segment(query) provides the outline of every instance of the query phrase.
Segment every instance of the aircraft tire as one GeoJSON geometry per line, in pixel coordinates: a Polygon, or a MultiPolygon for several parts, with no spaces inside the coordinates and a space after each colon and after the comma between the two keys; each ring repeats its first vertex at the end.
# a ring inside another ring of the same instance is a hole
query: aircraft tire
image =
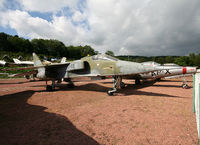
{"type": "Polygon", "coordinates": [[[121,81],[120,86],[122,89],[125,88],[125,84],[122,82],[121,81]]]}
{"type": "Polygon", "coordinates": [[[30,76],[29,75],[25,75],[25,78],[29,80],[30,78],[30,76]]]}
{"type": "Polygon", "coordinates": [[[113,90],[111,89],[110,88],[107,92],[107,93],[109,96],[113,96],[114,92],[110,92],[113,90]]]}
{"type": "Polygon", "coordinates": [[[67,85],[69,89],[70,88],[74,88],[76,86],[72,83],[71,83],[67,85]]]}
{"type": "Polygon", "coordinates": [[[188,89],[189,87],[187,84],[183,84],[182,87],[184,89],[188,89]]]}
{"type": "Polygon", "coordinates": [[[161,81],[161,78],[157,78],[156,81],[161,81]]]}
{"type": "Polygon", "coordinates": [[[140,85],[141,84],[140,79],[136,79],[135,82],[136,85],[140,85]]]}
{"type": "Polygon", "coordinates": [[[46,91],[53,91],[53,89],[51,85],[47,85],[46,87],[46,91]]]}

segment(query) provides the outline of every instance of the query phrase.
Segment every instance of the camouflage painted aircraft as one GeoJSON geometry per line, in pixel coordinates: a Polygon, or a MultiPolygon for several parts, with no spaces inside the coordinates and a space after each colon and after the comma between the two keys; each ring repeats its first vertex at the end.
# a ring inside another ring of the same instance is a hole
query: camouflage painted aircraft
{"type": "MultiPolygon", "coordinates": [[[[107,55],[103,55],[101,54],[92,56],[88,56],[81,59],[70,62],[65,62],[65,60],[60,63],[47,64],[43,64],[35,53],[33,53],[33,57],[34,67],[24,68],[27,69],[38,69],[31,72],[27,72],[21,75],[31,74],[32,73],[36,74],[37,78],[41,79],[46,80],[46,91],[50,91],[54,90],[56,85],[55,81],[61,82],[63,80],[69,83],[68,86],[71,87],[75,87],[71,79],[81,77],[102,78],[109,77],[113,77],[113,88],[107,91],[108,95],[112,95],[120,88],[124,88],[125,84],[122,81],[122,79],[135,79],[137,84],[142,79],[148,79],[166,77],[166,76],[175,75],[179,74],[180,66],[169,67],[165,67],[155,64],[154,65],[146,63],[139,63],[126,61],[122,61],[107,55]],[[51,80],[52,84],[47,86],[47,80],[51,80]]],[[[183,74],[187,72],[195,73],[196,68],[181,68],[183,74]]],[[[21,76],[18,74],[14,76],[21,76]]]]}
{"type": "Polygon", "coordinates": [[[83,77],[90,77],[94,78],[99,77],[106,77],[111,76],[113,79],[113,88],[107,91],[108,95],[112,95],[116,92],[118,88],[124,88],[125,84],[122,82],[122,78],[125,78],[131,76],[136,76],[140,74],[152,72],[159,70],[151,66],[146,66],[142,64],[133,62],[123,61],[117,59],[107,55],[103,55],[101,54],[92,56],[88,56],[81,59],[70,62],[66,62],[55,64],[45,65],[43,64],[35,53],[33,53],[33,56],[34,68],[37,68],[37,77],[41,79],[48,80],[52,80],[52,84],[50,85],[46,85],[46,90],[50,91],[55,89],[56,84],[55,82],[57,79],[60,83],[60,81],[63,80],[69,83],[69,87],[73,87],[74,85],[72,81],[71,80],[72,78],[83,77]]]}

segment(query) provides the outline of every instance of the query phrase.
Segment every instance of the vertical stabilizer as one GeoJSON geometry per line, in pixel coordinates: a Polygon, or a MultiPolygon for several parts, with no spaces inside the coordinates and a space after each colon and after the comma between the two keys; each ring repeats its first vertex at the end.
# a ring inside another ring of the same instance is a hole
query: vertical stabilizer
{"type": "Polygon", "coordinates": [[[15,58],[13,58],[14,63],[19,64],[21,63],[21,61],[15,58]]]}
{"type": "Polygon", "coordinates": [[[61,59],[61,63],[65,63],[66,61],[66,57],[64,57],[61,59]]]}
{"type": "Polygon", "coordinates": [[[43,65],[38,56],[34,53],[33,54],[33,59],[34,65],[35,67],[40,66],[42,66],[43,65]]]}
{"type": "MultiPolygon", "coordinates": [[[[33,54],[33,59],[34,65],[35,67],[42,66],[43,66],[43,65],[38,56],[34,53],[33,54]]],[[[45,78],[45,68],[43,67],[42,67],[38,68],[38,70],[37,77],[43,79],[45,78]]]]}

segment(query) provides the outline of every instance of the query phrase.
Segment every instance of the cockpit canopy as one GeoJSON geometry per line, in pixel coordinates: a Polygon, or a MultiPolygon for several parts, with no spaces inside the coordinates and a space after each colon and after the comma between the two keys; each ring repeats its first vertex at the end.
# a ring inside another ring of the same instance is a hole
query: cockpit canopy
{"type": "Polygon", "coordinates": [[[162,65],[167,66],[174,66],[178,67],[180,66],[174,63],[167,63],[162,65]]]}
{"type": "Polygon", "coordinates": [[[92,60],[101,60],[114,61],[118,61],[118,59],[108,55],[98,54],[100,55],[96,55],[92,56],[92,60]]]}
{"type": "Polygon", "coordinates": [[[162,65],[156,62],[150,61],[146,62],[141,63],[144,65],[151,66],[158,66],[162,65]]]}

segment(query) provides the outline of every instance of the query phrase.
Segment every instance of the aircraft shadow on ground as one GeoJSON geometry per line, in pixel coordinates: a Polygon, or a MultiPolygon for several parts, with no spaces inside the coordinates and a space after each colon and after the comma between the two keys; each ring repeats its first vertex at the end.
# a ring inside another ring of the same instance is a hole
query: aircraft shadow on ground
{"type": "MultiPolygon", "coordinates": [[[[118,94],[120,93],[126,96],[131,95],[140,95],[153,96],[168,97],[172,97],[181,98],[180,96],[176,96],[165,94],[157,93],[147,92],[139,90],[140,89],[147,87],[153,86],[158,87],[178,87],[182,88],[180,86],[176,86],[160,85],[155,85],[156,81],[149,81],[140,85],[130,84],[126,84],[126,87],[122,89],[118,89],[118,91],[114,94],[118,94]]],[[[100,82],[102,83],[90,83],[82,85],[76,86],[76,82],[75,84],[75,88],[68,88],[66,84],[60,84],[56,87],[55,91],[75,91],[79,90],[84,91],[88,91],[103,92],[107,93],[108,90],[112,88],[110,87],[106,87],[100,84],[105,84],[105,82],[100,82]]],[[[46,92],[45,85],[35,85],[30,87],[44,87],[44,90],[39,91],[42,92],[46,92]]],[[[109,81],[108,83],[110,83],[109,81]]]]}
{"type": "Polygon", "coordinates": [[[125,95],[125,96],[132,95],[141,95],[150,96],[165,97],[170,97],[179,98],[183,98],[183,97],[171,95],[159,93],[152,92],[148,92],[137,90],[131,90],[131,92],[129,88],[128,90],[126,89],[122,89],[124,90],[120,90],[119,93],[121,93],[125,95]]]}
{"type": "Polygon", "coordinates": [[[110,89],[110,87],[106,87],[95,83],[88,83],[88,84],[77,86],[74,87],[76,88],[68,88],[66,85],[65,87],[61,86],[60,85],[59,89],[64,90],[72,90],[76,91],[77,90],[90,91],[101,92],[105,92],[110,89]]]}
{"type": "Polygon", "coordinates": [[[125,95],[125,96],[132,95],[141,95],[150,96],[165,97],[169,97],[182,98],[181,96],[177,96],[165,94],[160,93],[150,92],[141,91],[140,89],[147,87],[151,87],[150,86],[154,85],[155,82],[150,82],[140,85],[132,85],[130,84],[126,85],[126,88],[119,90],[119,93],[121,93],[125,95]]]}
{"type": "MultiPolygon", "coordinates": [[[[127,84],[125,88],[123,89],[118,89],[117,93],[116,94],[120,93],[126,95],[124,96],[133,95],[139,95],[154,96],[167,97],[171,97],[182,98],[179,96],[175,96],[166,94],[158,93],[147,92],[139,90],[140,89],[154,85],[155,82],[148,82],[142,85],[139,85],[127,84]]],[[[99,84],[93,83],[88,83],[90,84],[82,85],[78,86],[72,89],[66,87],[66,85],[61,85],[58,90],[58,91],[61,90],[72,90],[77,91],[75,90],[89,91],[104,92],[106,93],[110,88],[111,87],[106,87],[99,84]]]]}
{"type": "MultiPolygon", "coordinates": [[[[74,88],[70,88],[66,85],[68,84],[62,84],[56,85],[56,89],[53,91],[74,91],[78,90],[89,91],[104,92],[105,92],[111,88],[109,87],[105,87],[101,85],[94,83],[88,83],[88,84],[77,86],[76,87],[76,83],[74,88]]],[[[30,87],[42,87],[45,89],[40,91],[41,92],[47,92],[45,88],[47,86],[45,85],[35,85],[30,87]]]]}
{"type": "Polygon", "coordinates": [[[36,92],[34,91],[24,91],[22,92],[9,95],[0,96],[0,140],[1,144],[32,144],[51,145],[49,144],[76,145],[80,144],[83,145],[98,145],[99,143],[81,131],[76,128],[66,117],[58,114],[46,112],[45,111],[47,108],[40,106],[27,104],[27,100],[36,92]]]}
{"type": "MultiPolygon", "coordinates": [[[[183,82],[183,80],[164,80],[162,79],[158,82],[183,82]]],[[[187,82],[194,82],[189,80],[188,80],[186,79],[187,82]]]]}
{"type": "MultiPolygon", "coordinates": [[[[169,87],[174,88],[182,88],[181,84],[179,85],[162,85],[164,84],[160,85],[157,84],[153,86],[158,87],[167,87],[171,88],[169,87]]],[[[194,87],[189,86],[188,90],[189,89],[194,87]]]]}
{"type": "Polygon", "coordinates": [[[19,82],[13,82],[15,83],[11,82],[13,83],[8,83],[0,82],[0,85],[4,85],[15,84],[21,84],[30,83],[30,81],[23,81],[23,80],[19,82]]]}

